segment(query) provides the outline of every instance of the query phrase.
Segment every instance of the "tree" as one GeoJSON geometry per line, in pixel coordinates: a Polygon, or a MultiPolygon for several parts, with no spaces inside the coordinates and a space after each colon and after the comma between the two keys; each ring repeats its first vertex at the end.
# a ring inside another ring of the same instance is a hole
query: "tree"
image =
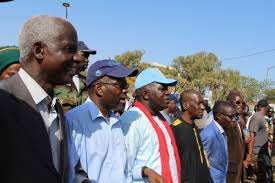
{"type": "Polygon", "coordinates": [[[208,80],[207,76],[210,76],[212,72],[219,70],[221,64],[217,57],[212,53],[201,52],[188,56],[180,56],[174,59],[172,63],[172,67],[173,67],[175,71],[174,73],[174,77],[180,80],[182,78],[184,79],[183,83],[186,85],[181,89],[191,88],[196,89],[202,93],[203,95],[205,91],[205,90],[208,86],[208,80]]]}
{"type": "Polygon", "coordinates": [[[144,54],[145,53],[144,50],[135,50],[133,51],[127,51],[124,53],[120,55],[115,56],[115,60],[121,63],[126,66],[131,67],[137,67],[141,66],[141,61],[144,54]]]}
{"type": "Polygon", "coordinates": [[[261,91],[262,86],[263,84],[255,79],[250,77],[242,76],[241,77],[241,84],[240,89],[246,99],[247,102],[249,103],[253,103],[253,102],[258,100],[259,99],[259,95],[261,91]]]}
{"type": "Polygon", "coordinates": [[[269,89],[264,91],[265,97],[265,99],[269,101],[271,103],[275,103],[275,89],[269,89]]]}

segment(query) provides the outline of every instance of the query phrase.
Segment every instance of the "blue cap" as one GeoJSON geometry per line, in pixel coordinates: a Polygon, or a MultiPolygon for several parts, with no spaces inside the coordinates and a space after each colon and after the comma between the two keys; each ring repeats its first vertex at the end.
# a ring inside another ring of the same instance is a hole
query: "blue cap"
{"type": "Polygon", "coordinates": [[[167,78],[162,74],[158,68],[150,67],[141,72],[137,77],[135,81],[134,90],[138,89],[142,87],[151,83],[155,82],[171,86],[175,86],[177,82],[176,80],[167,78]]]}
{"type": "Polygon", "coordinates": [[[138,72],[139,71],[135,68],[128,68],[124,66],[120,63],[114,60],[99,60],[94,63],[89,67],[87,76],[86,81],[86,83],[88,87],[95,81],[105,76],[108,76],[118,78],[122,78],[130,76],[136,76],[138,72]]]}
{"type": "Polygon", "coordinates": [[[179,100],[177,96],[173,94],[170,94],[169,96],[169,100],[174,101],[177,103],[179,102],[179,100]]]}

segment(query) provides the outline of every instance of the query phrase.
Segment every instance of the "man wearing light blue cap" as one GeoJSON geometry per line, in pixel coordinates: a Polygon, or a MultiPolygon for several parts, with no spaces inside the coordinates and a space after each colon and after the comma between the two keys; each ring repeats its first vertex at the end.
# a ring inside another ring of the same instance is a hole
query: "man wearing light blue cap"
{"type": "Polygon", "coordinates": [[[181,177],[180,162],[175,140],[172,132],[168,123],[159,112],[166,108],[169,101],[169,95],[168,86],[176,86],[177,80],[167,78],[156,68],[148,68],[144,70],[137,76],[134,87],[136,100],[133,107],[122,115],[121,120],[122,129],[125,136],[126,149],[127,155],[127,166],[126,170],[127,176],[127,182],[152,182],[153,180],[157,182],[176,183],[181,183],[181,177]]]}

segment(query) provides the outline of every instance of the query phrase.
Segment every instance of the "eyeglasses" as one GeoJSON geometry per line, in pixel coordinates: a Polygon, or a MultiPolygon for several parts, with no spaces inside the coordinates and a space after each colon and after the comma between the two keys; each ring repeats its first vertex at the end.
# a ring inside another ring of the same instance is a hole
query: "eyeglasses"
{"type": "Polygon", "coordinates": [[[235,104],[240,105],[240,104],[245,105],[247,104],[245,102],[237,101],[236,100],[235,104]]]}
{"type": "Polygon", "coordinates": [[[237,121],[238,119],[236,115],[231,116],[227,114],[220,112],[219,113],[225,116],[229,119],[231,120],[229,121],[237,121]]]}
{"type": "Polygon", "coordinates": [[[110,85],[117,86],[121,89],[127,89],[129,86],[127,82],[126,81],[123,81],[114,83],[104,82],[98,82],[100,83],[110,85]]]}

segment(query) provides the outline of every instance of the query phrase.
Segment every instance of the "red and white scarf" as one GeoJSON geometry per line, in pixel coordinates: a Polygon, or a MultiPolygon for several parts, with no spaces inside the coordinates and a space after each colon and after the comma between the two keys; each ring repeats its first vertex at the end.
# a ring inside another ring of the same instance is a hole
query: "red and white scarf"
{"type": "MultiPolygon", "coordinates": [[[[136,101],[134,104],[134,106],[140,109],[145,115],[149,120],[155,131],[157,135],[159,143],[160,154],[161,164],[162,173],[161,173],[164,178],[166,183],[173,183],[173,181],[171,173],[169,161],[170,161],[167,144],[165,136],[163,132],[148,110],[140,102],[136,101]]],[[[181,171],[180,160],[176,143],[173,133],[168,123],[163,116],[159,113],[158,112],[158,116],[161,120],[166,129],[171,140],[174,152],[174,156],[176,161],[178,180],[178,183],[182,182],[181,181],[181,171]]]]}

